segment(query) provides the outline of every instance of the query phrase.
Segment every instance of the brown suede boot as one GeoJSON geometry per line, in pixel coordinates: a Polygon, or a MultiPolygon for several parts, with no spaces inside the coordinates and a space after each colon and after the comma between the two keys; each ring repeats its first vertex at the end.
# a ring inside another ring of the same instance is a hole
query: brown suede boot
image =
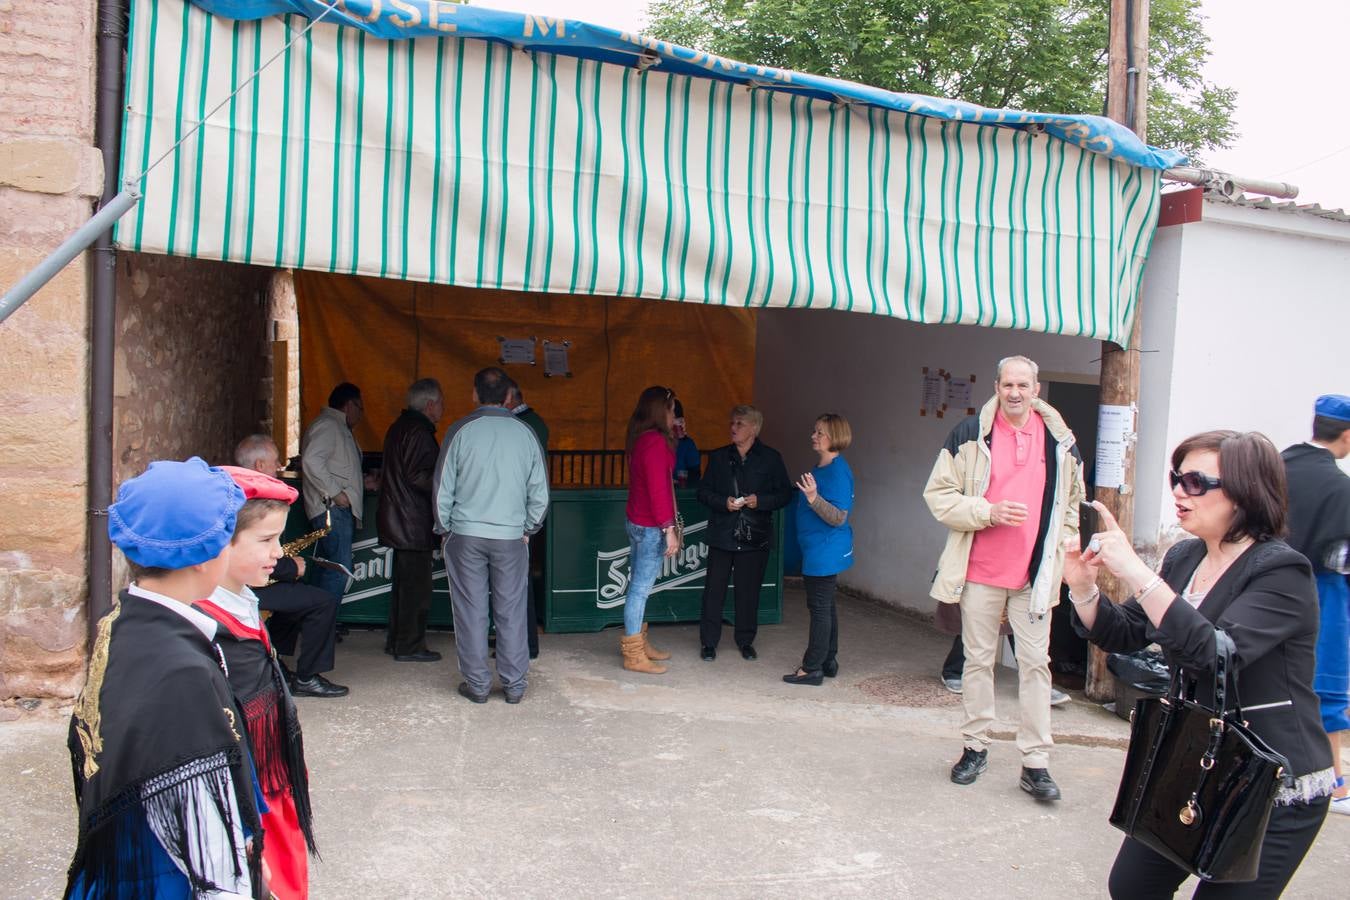
{"type": "Polygon", "coordinates": [[[671,659],[671,655],[669,652],[658,650],[652,646],[648,638],[648,624],[643,622],[641,633],[644,639],[644,647],[646,655],[648,659],[660,661],[671,659]]]}
{"type": "Polygon", "coordinates": [[[649,659],[644,651],[645,637],[640,633],[635,635],[625,635],[621,637],[621,648],[623,655],[623,666],[626,670],[651,674],[661,674],[666,672],[666,668],[654,663],[649,659]]]}

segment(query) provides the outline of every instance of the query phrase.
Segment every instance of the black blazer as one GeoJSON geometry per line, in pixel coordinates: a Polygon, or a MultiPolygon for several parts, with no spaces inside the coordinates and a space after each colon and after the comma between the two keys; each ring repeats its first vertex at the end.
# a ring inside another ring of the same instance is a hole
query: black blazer
{"type": "Polygon", "coordinates": [[[697,498],[710,509],[706,539],[710,546],[726,552],[768,549],[773,539],[772,511],[785,507],[793,498],[793,488],[780,453],[756,439],[742,459],[734,444],[728,444],[709,453],[708,467],[698,487],[697,498]],[[731,497],[757,494],[756,509],[746,508],[733,512],[727,510],[726,503],[731,497]]]}
{"type": "MultiPolygon", "coordinates": [[[[1222,628],[1236,645],[1234,666],[1244,715],[1253,730],[1289,760],[1295,777],[1332,766],[1329,744],[1321,725],[1318,697],[1312,689],[1320,609],[1309,562],[1281,540],[1253,543],[1211,588],[1197,609],[1178,596],[1207,552],[1203,541],[1192,538],[1171,548],[1159,572],[1178,597],[1155,630],[1139,603],[1132,599],[1118,606],[1101,596],[1094,626],[1088,633],[1074,611],[1075,630],[1108,652],[1133,652],[1155,642],[1160,645],[1173,672],[1178,666],[1198,679],[1196,700],[1213,706],[1212,672],[1216,655],[1215,628],[1222,628]]],[[[1228,695],[1230,708],[1235,705],[1231,687],[1228,695]]]]}

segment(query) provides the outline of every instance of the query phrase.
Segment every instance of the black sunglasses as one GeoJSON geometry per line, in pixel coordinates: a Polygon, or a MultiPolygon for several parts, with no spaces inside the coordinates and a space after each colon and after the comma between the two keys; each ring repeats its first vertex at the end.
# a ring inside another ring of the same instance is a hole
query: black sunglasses
{"type": "Polygon", "coordinates": [[[1196,471],[1190,471],[1183,473],[1172,471],[1169,474],[1170,485],[1174,488],[1180,485],[1184,493],[1189,496],[1202,496],[1212,489],[1218,489],[1222,487],[1222,479],[1215,478],[1196,471]]]}

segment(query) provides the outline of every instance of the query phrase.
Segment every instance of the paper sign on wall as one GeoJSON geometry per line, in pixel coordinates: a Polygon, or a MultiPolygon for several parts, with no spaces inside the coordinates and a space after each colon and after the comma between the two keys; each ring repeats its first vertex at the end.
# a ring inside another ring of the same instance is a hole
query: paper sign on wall
{"type": "Polygon", "coordinates": [[[544,373],[546,377],[573,377],[570,368],[568,354],[571,342],[566,340],[560,341],[543,340],[545,369],[544,373]]]}
{"type": "Polygon", "coordinates": [[[503,365],[516,364],[535,365],[535,337],[512,339],[499,336],[499,363],[503,365]]]}
{"type": "Polygon", "coordinates": [[[1134,438],[1134,412],[1131,406],[1101,405],[1099,409],[1095,483],[1096,487],[1119,490],[1125,483],[1126,455],[1134,438]]]}
{"type": "Polygon", "coordinates": [[[946,384],[946,394],[945,405],[950,409],[968,414],[974,414],[972,398],[972,384],[975,380],[973,375],[967,378],[951,376],[946,384]]]}
{"type": "Polygon", "coordinates": [[[940,369],[932,370],[925,366],[922,371],[922,389],[920,415],[926,416],[931,412],[938,418],[943,417],[944,405],[943,399],[945,384],[944,371],[940,369]]]}

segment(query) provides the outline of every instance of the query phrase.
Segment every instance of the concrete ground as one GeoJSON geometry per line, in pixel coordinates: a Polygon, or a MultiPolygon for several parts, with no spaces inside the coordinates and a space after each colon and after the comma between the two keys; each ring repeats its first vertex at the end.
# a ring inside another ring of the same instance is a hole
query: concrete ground
{"type": "MultiPolygon", "coordinates": [[[[1107,823],[1127,739],[1127,724],[1078,696],[1053,714],[1057,744],[1050,768],[1065,794],[1060,804],[1039,805],[1017,788],[1015,676],[1000,672],[999,727],[987,771],[973,787],[950,784],[947,771],[960,752],[960,704],[935,678],[950,641],[925,624],[873,603],[842,597],[840,676],[820,687],[786,685],[779,679],[799,662],[805,639],[804,595],[789,587],[784,624],[760,629],[758,662],[742,661],[727,628],[717,662],[699,661],[697,625],[654,626],[654,643],[675,653],[666,676],[631,675],[620,667],[617,633],[544,635],[525,702],[508,707],[498,689],[483,707],[459,698],[451,635],[433,633],[430,644],[447,655],[437,664],[395,663],[382,653],[383,632],[354,632],[340,647],[335,680],[352,686],[350,698],[301,701],[321,861],[311,865],[312,892],[316,898],[642,896],[751,898],[816,896],[1100,898],[1121,835],[1107,823]]],[[[0,728],[0,898],[58,897],[73,841],[74,821],[64,716],[39,711],[0,728]]],[[[1344,898],[1350,865],[1350,816],[1330,819],[1285,896],[1344,898]]]]}

